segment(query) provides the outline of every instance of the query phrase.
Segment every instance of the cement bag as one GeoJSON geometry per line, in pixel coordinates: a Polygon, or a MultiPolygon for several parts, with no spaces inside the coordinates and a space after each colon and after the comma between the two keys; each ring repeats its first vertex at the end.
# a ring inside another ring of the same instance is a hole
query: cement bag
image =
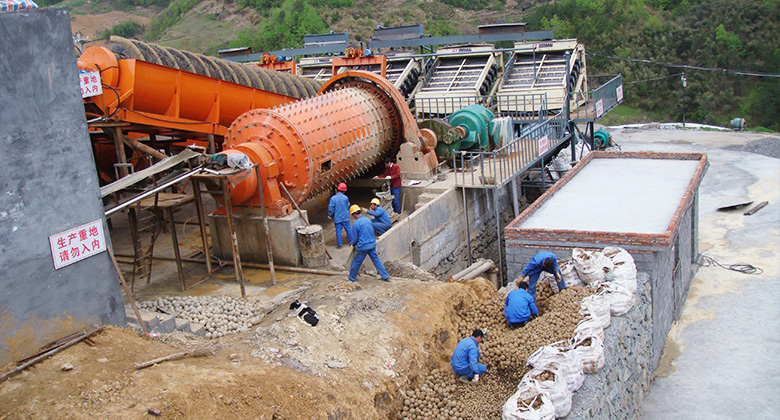
{"type": "Polygon", "coordinates": [[[603,342],[605,338],[604,330],[601,326],[601,322],[592,318],[592,317],[588,315],[580,321],[574,331],[575,337],[575,342],[583,337],[598,336],[603,342]]]}
{"type": "Polygon", "coordinates": [[[594,320],[598,321],[598,325],[602,328],[606,328],[610,325],[611,317],[611,302],[604,297],[605,291],[604,291],[585,297],[581,302],[580,315],[590,315],[594,320]]]}
{"type": "Polygon", "coordinates": [[[545,369],[533,369],[526,374],[521,381],[518,389],[526,382],[533,381],[538,383],[539,387],[547,393],[555,409],[555,417],[559,418],[567,416],[571,410],[572,402],[572,392],[568,389],[568,385],[558,372],[557,366],[553,365],[545,369]]]}
{"type": "Polygon", "coordinates": [[[633,306],[635,302],[635,295],[625,287],[617,283],[608,283],[608,288],[606,292],[603,296],[609,302],[610,308],[610,312],[612,316],[621,316],[627,313],[633,306]]]}
{"type": "Polygon", "coordinates": [[[579,248],[575,248],[572,253],[572,258],[575,269],[578,273],[581,280],[592,287],[596,287],[606,280],[605,273],[610,273],[614,268],[612,261],[608,258],[598,251],[589,252],[579,248]]]}
{"type": "Polygon", "coordinates": [[[521,382],[517,392],[509,398],[502,408],[502,420],[553,420],[555,417],[555,408],[546,392],[535,382],[529,382],[524,384],[521,382]]]}
{"type": "Polygon", "coordinates": [[[604,366],[605,362],[604,348],[603,339],[598,337],[597,335],[586,337],[585,335],[575,339],[574,350],[581,358],[583,365],[583,371],[586,373],[596,373],[604,366]]]}
{"type": "Polygon", "coordinates": [[[579,355],[574,352],[570,346],[570,342],[562,341],[541,347],[529,357],[527,364],[532,367],[544,369],[553,366],[557,367],[559,375],[565,380],[570,391],[574,392],[581,386],[584,380],[584,375],[582,369],[582,362],[579,355]]]}

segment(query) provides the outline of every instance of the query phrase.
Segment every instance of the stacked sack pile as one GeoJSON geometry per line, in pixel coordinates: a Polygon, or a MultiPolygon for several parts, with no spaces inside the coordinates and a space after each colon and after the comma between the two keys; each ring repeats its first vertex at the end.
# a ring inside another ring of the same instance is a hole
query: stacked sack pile
{"type": "MultiPolygon", "coordinates": [[[[633,258],[626,250],[615,247],[608,247],[601,251],[587,251],[578,248],[573,250],[571,259],[561,261],[559,265],[569,287],[586,285],[593,288],[597,293],[582,299],[580,313],[586,317],[578,324],[573,338],[543,346],[530,356],[527,363],[532,369],[522,378],[515,394],[507,400],[502,409],[502,419],[507,420],[550,420],[567,416],[572,408],[572,395],[584,382],[584,373],[595,373],[604,366],[604,329],[610,325],[611,316],[621,316],[628,312],[634,304],[637,287],[637,273],[633,258]]],[[[540,281],[547,281],[555,289],[555,279],[547,273],[540,281]]]]}

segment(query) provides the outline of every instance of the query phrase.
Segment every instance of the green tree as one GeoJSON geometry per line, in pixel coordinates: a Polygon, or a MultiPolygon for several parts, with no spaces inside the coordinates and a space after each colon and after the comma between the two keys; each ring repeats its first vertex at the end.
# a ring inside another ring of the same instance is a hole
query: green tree
{"type": "Polygon", "coordinates": [[[287,48],[303,47],[303,40],[305,35],[323,33],[327,31],[327,27],[321,17],[317,9],[304,0],[284,0],[281,7],[273,10],[270,17],[251,30],[241,33],[236,41],[231,43],[231,47],[246,46],[251,46],[254,51],[269,51],[287,48]]]}

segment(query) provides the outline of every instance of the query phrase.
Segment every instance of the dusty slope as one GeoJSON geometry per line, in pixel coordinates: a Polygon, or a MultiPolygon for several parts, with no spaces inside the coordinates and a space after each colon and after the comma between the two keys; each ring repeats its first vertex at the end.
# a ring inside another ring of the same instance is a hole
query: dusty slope
{"type": "Polygon", "coordinates": [[[81,343],[0,384],[0,419],[42,419],[142,418],[150,407],[160,410],[165,418],[193,419],[228,418],[238,419],[349,418],[388,418],[402,403],[399,389],[417,381],[419,371],[446,365],[451,351],[458,340],[455,310],[486,298],[493,289],[486,280],[465,284],[400,280],[390,284],[367,280],[361,289],[350,291],[343,279],[334,278],[319,283],[304,294],[303,299],[317,309],[321,322],[315,329],[300,322],[290,311],[280,307],[268,314],[252,332],[226,337],[218,342],[221,348],[214,356],[171,361],[137,372],[132,364],[176,352],[180,348],[193,348],[203,340],[179,333],[161,338],[168,344],[138,336],[132,329],[110,328],[96,337],[94,347],[81,343]],[[60,367],[67,362],[76,367],[70,372],[61,371],[60,367]]]}

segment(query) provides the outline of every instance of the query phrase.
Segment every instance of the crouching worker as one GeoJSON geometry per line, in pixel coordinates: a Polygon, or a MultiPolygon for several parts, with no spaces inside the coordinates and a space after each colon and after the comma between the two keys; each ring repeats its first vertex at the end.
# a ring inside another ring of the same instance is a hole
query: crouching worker
{"type": "Polygon", "coordinates": [[[372,221],[375,232],[377,236],[381,235],[391,228],[392,226],[389,216],[385,210],[380,205],[380,200],[377,198],[373,198],[370,203],[370,210],[366,211],[368,215],[373,217],[372,221]]]}
{"type": "Polygon", "coordinates": [[[481,355],[478,344],[482,343],[484,334],[481,330],[478,329],[473,332],[472,336],[461,340],[457,345],[451,357],[451,365],[454,372],[459,375],[462,382],[471,383],[475,376],[484,374],[486,371],[486,366],[478,362],[481,355]]]}
{"type": "Polygon", "coordinates": [[[506,296],[505,303],[504,314],[508,324],[509,329],[514,329],[522,327],[526,324],[532,315],[537,317],[538,311],[534,299],[528,292],[529,284],[519,279],[516,282],[518,289],[512,291],[506,296]]]}

